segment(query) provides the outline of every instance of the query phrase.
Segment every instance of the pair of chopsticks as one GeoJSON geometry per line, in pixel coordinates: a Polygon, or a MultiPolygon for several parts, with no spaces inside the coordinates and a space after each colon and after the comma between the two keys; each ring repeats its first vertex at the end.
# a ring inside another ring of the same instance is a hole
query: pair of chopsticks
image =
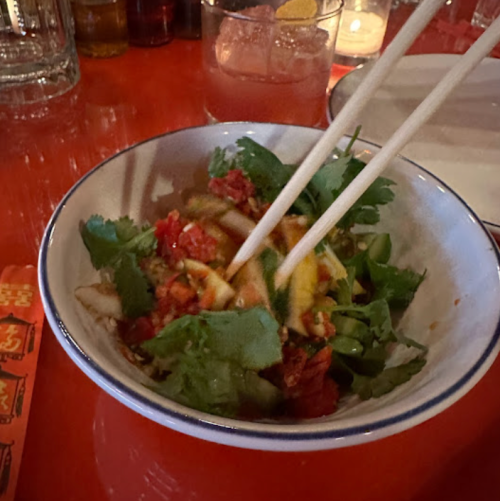
{"type": "MultiPolygon", "coordinates": [[[[386,78],[394,66],[433,17],[445,0],[425,0],[412,15],[328,128],[315,146],[311,150],[294,175],[246,240],[227,269],[227,278],[230,279],[256,252],[264,240],[278,224],[312,177],[323,164],[347,129],[353,125],[358,115],[386,78]]],[[[493,23],[449,71],[426,98],[400,127],[376,155],[289,253],[277,271],[275,281],[277,287],[282,286],[295,268],[316,246],[383,171],[389,163],[410,140],[417,131],[432,115],[452,92],[496,45],[500,40],[500,16],[493,23]]]]}

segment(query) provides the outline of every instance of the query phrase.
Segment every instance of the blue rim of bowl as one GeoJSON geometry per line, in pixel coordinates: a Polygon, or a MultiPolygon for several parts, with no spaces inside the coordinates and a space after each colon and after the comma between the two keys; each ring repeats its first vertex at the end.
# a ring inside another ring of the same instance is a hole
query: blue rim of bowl
{"type": "MultiPolygon", "coordinates": [[[[46,313],[52,317],[70,349],[79,359],[82,364],[86,365],[104,381],[108,384],[105,390],[113,394],[121,393],[132,407],[149,408],[163,415],[178,421],[215,432],[258,439],[273,439],[279,441],[295,441],[300,442],[324,439],[340,439],[383,430],[421,415],[450,398],[472,379],[491,355],[500,338],[500,316],[491,339],[483,353],[469,371],[450,387],[432,399],[414,408],[394,416],[363,425],[327,431],[296,432],[252,430],[238,428],[238,421],[234,419],[234,426],[210,421],[215,416],[204,413],[206,421],[164,407],[148,399],[112,376],[91,359],[72,337],[61,318],[51,294],[46,269],[46,263],[49,244],[58,217],[75,191],[91,176],[116,157],[145,143],[188,130],[235,125],[283,125],[300,129],[315,129],[296,125],[249,122],[231,122],[200,126],[195,126],[164,133],[127,147],[99,164],[82,177],[65,195],[55,210],[44,233],[39,256],[39,281],[42,296],[51,311],[46,313]]],[[[398,158],[402,159],[419,169],[439,183],[462,204],[482,230],[492,246],[497,262],[497,270],[500,270],[500,252],[495,241],[483,223],[465,201],[445,183],[432,173],[409,159],[399,155],[398,158]]],[[[380,146],[372,142],[360,139],[364,143],[380,149],[380,146]]],[[[287,429],[287,424],[275,424],[276,428],[287,429]]]]}

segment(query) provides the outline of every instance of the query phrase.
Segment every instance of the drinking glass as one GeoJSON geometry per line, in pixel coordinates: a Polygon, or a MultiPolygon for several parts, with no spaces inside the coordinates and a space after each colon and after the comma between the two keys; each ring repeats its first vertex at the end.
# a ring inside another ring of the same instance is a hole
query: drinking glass
{"type": "Polygon", "coordinates": [[[210,121],[262,121],[313,126],[319,124],[325,112],[326,92],[329,79],[342,4],[342,0],[327,0],[321,3],[314,0],[289,0],[284,3],[247,4],[245,0],[202,0],[202,32],[205,75],[205,109],[210,121]]]}
{"type": "Polygon", "coordinates": [[[15,104],[31,103],[44,100],[61,94],[73,87],[79,80],[79,68],[74,39],[74,30],[70,7],[68,0],[0,0],[0,103],[15,104]]]}
{"type": "Polygon", "coordinates": [[[81,54],[88,57],[105,58],[118,56],[126,52],[128,48],[127,15],[126,0],[72,0],[71,2],[76,28],[76,42],[78,50],[81,54]]]}
{"type": "Polygon", "coordinates": [[[387,26],[392,0],[345,0],[345,5],[340,24],[335,54],[335,63],[350,66],[358,66],[378,57],[382,46],[387,26]]]}
{"type": "Polygon", "coordinates": [[[141,46],[158,46],[168,43],[173,39],[174,17],[175,0],[127,0],[127,14],[129,38],[131,44],[141,46]]]}
{"type": "Polygon", "coordinates": [[[485,29],[489,27],[495,18],[500,15],[500,0],[479,0],[472,18],[471,24],[485,29]]]}

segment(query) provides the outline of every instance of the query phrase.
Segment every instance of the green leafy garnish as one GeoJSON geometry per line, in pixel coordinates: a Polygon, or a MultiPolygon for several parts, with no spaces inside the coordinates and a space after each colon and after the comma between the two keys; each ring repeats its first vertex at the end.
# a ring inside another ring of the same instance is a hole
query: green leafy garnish
{"type": "Polygon", "coordinates": [[[357,356],[363,354],[363,346],[360,342],[353,338],[348,336],[337,335],[329,339],[328,343],[332,348],[335,352],[346,355],[353,356],[357,356]]]}
{"type": "MultiPolygon", "coordinates": [[[[154,338],[143,343],[141,347],[151,354],[164,359],[171,359],[171,373],[162,385],[160,391],[177,401],[202,410],[230,415],[235,412],[241,402],[253,395],[252,400],[259,399],[260,392],[255,390],[256,385],[268,388],[261,396],[269,399],[270,393],[278,398],[279,392],[271,383],[261,381],[256,373],[248,374],[249,371],[258,371],[278,363],[282,360],[281,344],[278,333],[279,325],[269,311],[262,307],[256,307],[249,310],[214,312],[203,312],[195,316],[187,315],[169,324],[154,338]]],[[[263,406],[264,402],[255,402],[263,406]]]]}
{"type": "Polygon", "coordinates": [[[337,299],[338,305],[348,306],[352,304],[353,286],[355,278],[356,270],[353,266],[346,268],[347,273],[347,277],[338,281],[337,299]]]}
{"type": "MultiPolygon", "coordinates": [[[[350,208],[337,225],[340,228],[347,229],[356,224],[372,225],[378,223],[380,219],[380,215],[378,206],[387,204],[394,199],[394,193],[389,187],[395,184],[392,180],[379,176],[356,202],[350,208]]],[[[336,199],[363,169],[367,164],[357,159],[351,158],[343,178],[343,183],[334,194],[336,199]]]]}
{"type": "Polygon", "coordinates": [[[137,228],[129,217],[123,217],[115,221],[105,220],[102,216],[94,215],[83,225],[81,232],[83,240],[90,254],[92,263],[96,269],[100,269],[104,267],[113,266],[121,258],[123,254],[130,253],[134,254],[138,257],[145,257],[152,254],[156,248],[157,240],[155,236],[153,227],[141,229],[137,228]]]}
{"type": "Polygon", "coordinates": [[[233,162],[226,158],[226,149],[224,148],[216,147],[212,153],[208,168],[208,172],[211,177],[225,177],[228,173],[228,172],[234,168],[233,162]]]}
{"type": "Polygon", "coordinates": [[[278,334],[279,325],[266,308],[256,307],[248,310],[237,310],[217,312],[204,311],[197,315],[186,315],[170,323],[154,338],[143,343],[142,347],[152,354],[161,357],[170,356],[189,343],[192,349],[202,348],[211,351],[213,355],[236,362],[246,369],[259,370],[266,368],[281,360],[281,345],[278,334]]]}
{"type": "Polygon", "coordinates": [[[235,416],[245,401],[257,406],[263,414],[269,414],[282,398],[280,390],[266,380],[258,376],[255,372],[243,369],[236,364],[229,361],[204,357],[198,353],[190,351],[181,355],[173,367],[173,371],[166,380],[155,387],[155,391],[187,406],[203,411],[229,417],[235,416]]]}
{"type": "Polygon", "coordinates": [[[426,360],[420,357],[417,357],[406,363],[395,367],[386,368],[375,377],[372,378],[353,373],[353,377],[352,390],[359,395],[362,400],[366,400],[372,398],[377,398],[391,391],[397,386],[409,381],[413,375],[417,374],[426,365],[426,360]]]}
{"type": "Polygon", "coordinates": [[[406,346],[410,348],[416,348],[420,350],[425,353],[427,353],[428,349],[427,347],[419,343],[413,339],[408,337],[401,332],[399,331],[395,331],[395,334],[397,342],[406,346]]]}
{"type": "Polygon", "coordinates": [[[365,305],[358,305],[354,304],[349,306],[336,306],[332,308],[332,312],[341,313],[345,313],[352,317],[366,321],[372,333],[379,341],[384,342],[395,340],[388,302],[384,300],[377,300],[365,305]]]}
{"type": "MultiPolygon", "coordinates": [[[[415,293],[425,277],[425,272],[420,274],[410,269],[401,269],[385,263],[389,260],[391,244],[389,235],[384,234],[376,236],[374,242],[369,246],[367,250],[360,252],[344,262],[347,269],[354,269],[356,278],[360,278],[369,279],[374,289],[373,300],[382,299],[387,301],[391,307],[398,308],[403,308],[409,305],[413,298],[415,293]],[[386,245],[377,249],[374,246],[379,243],[386,241],[386,245]],[[372,259],[371,256],[377,257],[377,260],[372,259]]],[[[346,303],[338,301],[342,304],[346,303]]]]}
{"type": "Polygon", "coordinates": [[[261,263],[263,272],[263,277],[267,287],[272,309],[275,314],[277,319],[280,323],[284,323],[288,315],[288,302],[289,290],[285,288],[276,289],[275,284],[275,275],[279,265],[278,256],[277,252],[269,248],[267,248],[260,254],[259,259],[261,263]]]}
{"type": "Polygon", "coordinates": [[[294,173],[295,166],[285,165],[269,150],[247,137],[243,137],[236,142],[240,149],[237,153],[234,160],[235,166],[243,171],[255,186],[257,196],[265,202],[273,202],[294,173]]]}
{"type": "Polygon", "coordinates": [[[318,213],[316,215],[318,217],[330,207],[336,197],[337,192],[342,187],[344,174],[351,160],[351,157],[342,157],[324,165],[311,179],[307,188],[314,198],[318,213]]]}
{"type": "MultiPolygon", "coordinates": [[[[236,141],[239,149],[232,159],[227,158],[226,149],[215,148],[211,158],[208,170],[211,177],[223,177],[232,169],[241,169],[254,185],[257,197],[264,202],[273,202],[294,174],[296,166],[283,164],[275,154],[246,136],[236,141]]],[[[350,155],[351,142],[345,152],[339,151],[339,157],[327,163],[316,173],[290,209],[291,213],[303,214],[315,219],[319,218],[364,167],[365,163],[350,155]]],[[[391,201],[394,195],[389,186],[394,185],[393,181],[381,177],[374,182],[339,222],[339,228],[349,228],[355,224],[376,224],[380,218],[378,207],[391,201]]]]}
{"type": "Polygon", "coordinates": [[[358,125],[355,130],[355,131],[350,140],[344,152],[341,152],[341,155],[346,156],[350,155],[351,154],[351,150],[359,135],[361,131],[361,125],[358,125]]]}
{"type": "Polygon", "coordinates": [[[150,291],[150,285],[144,274],[138,265],[136,256],[130,253],[126,253],[118,260],[115,269],[114,278],[114,282],[121,299],[123,311],[128,318],[136,318],[145,315],[153,308],[154,304],[153,296],[150,291]]]}
{"type": "Polygon", "coordinates": [[[93,266],[98,270],[109,267],[114,270],[114,281],[117,291],[121,298],[123,311],[126,317],[135,318],[145,314],[153,308],[153,296],[149,290],[150,285],[144,274],[138,265],[139,259],[153,254],[156,248],[157,240],[154,234],[154,228],[138,228],[129,217],[123,217],[115,221],[107,220],[100,216],[94,215],[82,226],[81,232],[83,240],[89,252],[93,266]]]}
{"type": "Polygon", "coordinates": [[[370,278],[375,288],[374,299],[385,299],[392,307],[403,308],[409,305],[413,298],[415,293],[419,286],[425,278],[425,273],[419,274],[409,269],[402,269],[386,264],[376,263],[368,258],[367,263],[370,278]]]}

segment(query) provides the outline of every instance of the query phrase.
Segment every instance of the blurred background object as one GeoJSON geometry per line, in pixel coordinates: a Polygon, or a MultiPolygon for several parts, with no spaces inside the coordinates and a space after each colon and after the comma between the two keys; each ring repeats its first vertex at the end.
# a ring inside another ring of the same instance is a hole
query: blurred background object
{"type": "Polygon", "coordinates": [[[126,0],[72,0],[71,2],[75,23],[77,48],[82,55],[90,57],[103,58],[121,55],[127,50],[128,46],[126,0]]]}
{"type": "Polygon", "coordinates": [[[157,46],[165,44],[169,42],[173,39],[173,31],[175,0],[127,0],[127,16],[129,36],[129,40],[131,44],[141,46],[157,46]]]}
{"type": "Polygon", "coordinates": [[[73,24],[68,0],[0,0],[0,103],[7,103],[13,105],[38,102],[61,94],[72,88],[78,81],[80,76],[78,61],[75,48],[73,24]]]}
{"type": "Polygon", "coordinates": [[[244,0],[238,4],[237,11],[233,0],[202,1],[203,54],[206,79],[205,96],[205,110],[210,121],[261,121],[314,126],[319,124],[324,115],[326,92],[330,75],[342,4],[340,0],[327,1],[320,9],[314,0],[298,2],[291,0],[284,3],[276,10],[269,4],[254,6],[254,2],[244,0]]]}
{"type": "Polygon", "coordinates": [[[344,8],[341,19],[335,52],[335,63],[347,66],[357,66],[378,57],[383,43],[392,2],[392,0],[345,0],[344,8]]]}
{"type": "Polygon", "coordinates": [[[500,0],[479,0],[472,18],[471,25],[486,29],[492,22],[496,17],[500,15],[500,0]]]}
{"type": "Polygon", "coordinates": [[[175,0],[175,33],[176,37],[190,39],[197,39],[201,37],[201,0],[175,0]]]}

